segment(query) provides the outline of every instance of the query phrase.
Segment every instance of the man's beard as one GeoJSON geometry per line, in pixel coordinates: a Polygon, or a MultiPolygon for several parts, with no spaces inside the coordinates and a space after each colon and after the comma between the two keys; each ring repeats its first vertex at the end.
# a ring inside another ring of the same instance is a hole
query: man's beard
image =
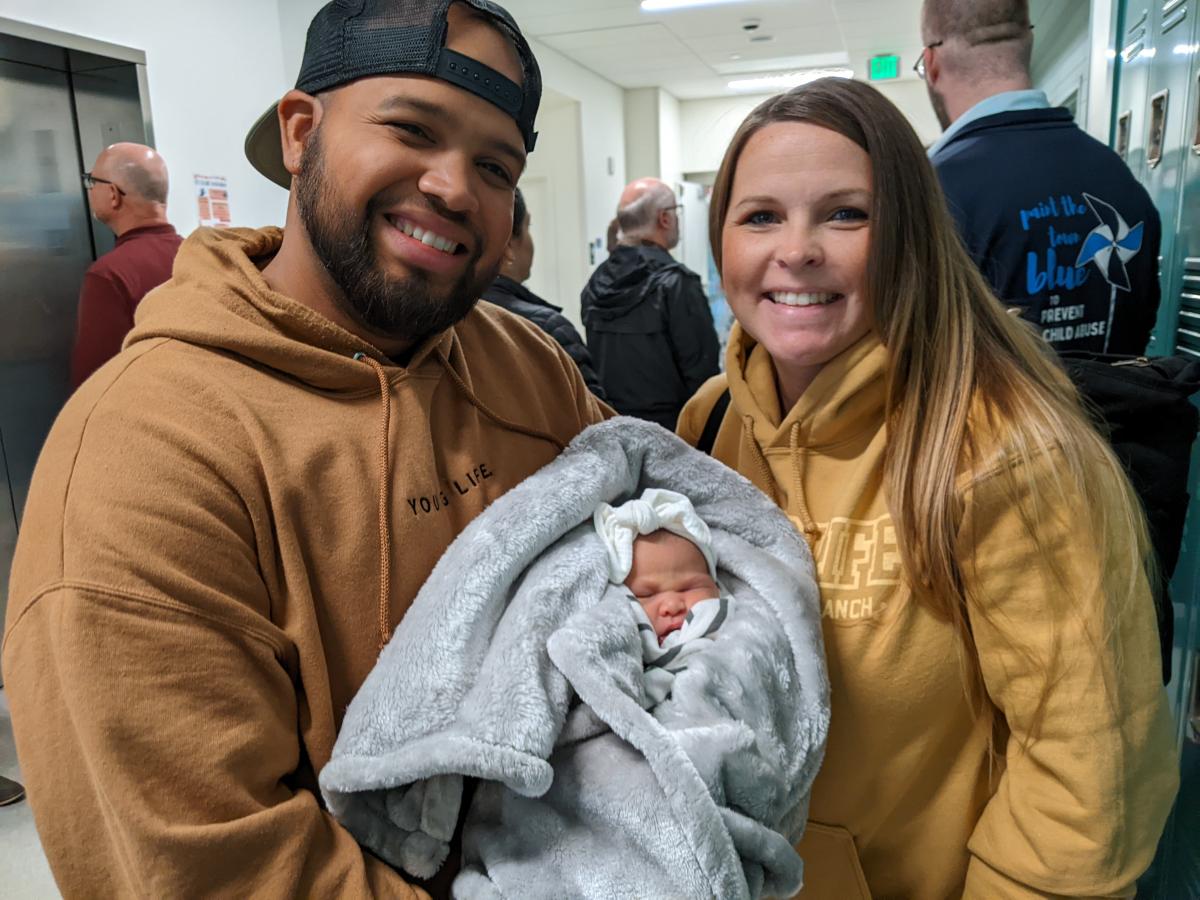
{"type": "Polygon", "coordinates": [[[930,85],[926,83],[928,93],[932,107],[943,131],[950,127],[951,120],[947,111],[944,97],[940,94],[934,91],[930,85]]]}
{"type": "MultiPolygon", "coordinates": [[[[466,316],[476,304],[483,289],[492,282],[496,272],[479,272],[482,239],[476,239],[476,247],[462,274],[449,289],[435,296],[427,273],[416,269],[408,277],[392,278],[379,264],[370,226],[378,217],[383,203],[379,194],[371,198],[362,217],[340,206],[331,179],[326,177],[323,149],[318,128],[312,135],[302,155],[296,198],[298,210],[315,253],[338,289],[333,300],[346,314],[370,332],[387,338],[418,342],[453,325],[466,316]]],[[[437,213],[450,220],[463,218],[444,209],[437,213]]]]}

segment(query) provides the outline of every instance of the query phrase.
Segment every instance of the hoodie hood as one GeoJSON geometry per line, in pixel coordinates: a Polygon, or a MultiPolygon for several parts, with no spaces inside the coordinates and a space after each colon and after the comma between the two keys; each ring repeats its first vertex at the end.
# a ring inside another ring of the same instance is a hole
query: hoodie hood
{"type": "MultiPolygon", "coordinates": [[[[167,338],[237,354],[319,389],[335,391],[377,390],[377,374],[360,360],[367,356],[398,375],[402,370],[376,348],[297,301],[270,288],[260,271],[281,247],[283,229],[270,227],[259,229],[198,229],[181,244],[170,280],[145,298],[137,310],[135,327],[125,342],[127,347],[145,340],[167,338]]],[[[436,357],[448,360],[454,339],[453,327],[424,341],[416,349],[404,371],[413,372],[431,366],[441,367],[436,357]]]]}
{"type": "Polygon", "coordinates": [[[877,335],[870,333],[826,364],[792,409],[785,414],[781,410],[774,366],[769,353],[735,321],[726,352],[726,373],[732,400],[744,417],[753,420],[752,438],[765,451],[793,446],[792,431],[798,428],[795,447],[826,448],[850,439],[866,429],[876,427],[883,416],[886,398],[886,350],[877,335]]]}
{"type": "Polygon", "coordinates": [[[680,266],[666,250],[656,245],[646,244],[636,246],[620,245],[597,269],[583,290],[583,305],[590,315],[602,320],[611,320],[623,316],[642,301],[648,288],[659,273],[680,266]]]}
{"type": "Polygon", "coordinates": [[[533,293],[521,283],[504,275],[498,275],[489,287],[483,292],[483,299],[493,302],[506,308],[510,308],[509,300],[515,300],[546,308],[554,312],[561,313],[563,308],[553,304],[533,293]]]}

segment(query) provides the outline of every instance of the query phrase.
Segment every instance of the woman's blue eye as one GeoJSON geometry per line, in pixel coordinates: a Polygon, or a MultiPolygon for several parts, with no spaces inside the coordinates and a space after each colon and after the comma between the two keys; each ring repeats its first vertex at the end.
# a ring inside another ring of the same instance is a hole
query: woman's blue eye
{"type": "Polygon", "coordinates": [[[834,212],[831,218],[836,221],[855,221],[864,220],[868,217],[866,212],[860,209],[854,208],[840,208],[834,212]]]}
{"type": "Polygon", "coordinates": [[[769,224],[776,220],[773,213],[765,211],[759,211],[750,214],[746,219],[746,224],[756,225],[769,224]]]}

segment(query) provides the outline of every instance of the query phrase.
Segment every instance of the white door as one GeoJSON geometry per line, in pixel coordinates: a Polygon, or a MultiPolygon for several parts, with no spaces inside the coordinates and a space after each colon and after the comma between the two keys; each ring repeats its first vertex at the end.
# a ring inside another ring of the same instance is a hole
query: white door
{"type": "Polygon", "coordinates": [[[557,267],[557,249],[554,205],[551,201],[549,179],[543,176],[525,176],[519,184],[531,218],[530,228],[534,244],[534,254],[530,276],[526,283],[526,287],[540,297],[556,305],[562,305],[556,295],[559,291],[557,267]]]}

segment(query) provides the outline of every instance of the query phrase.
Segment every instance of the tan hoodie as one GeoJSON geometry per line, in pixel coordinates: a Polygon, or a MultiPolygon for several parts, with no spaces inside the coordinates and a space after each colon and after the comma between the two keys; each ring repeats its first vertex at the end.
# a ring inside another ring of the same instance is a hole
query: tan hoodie
{"type": "Polygon", "coordinates": [[[1178,782],[1172,725],[1159,680],[1156,624],[1149,595],[1099,640],[1084,622],[1112,621],[1109,599],[1081,589],[1098,563],[1086,537],[1070,529],[1068,509],[1039,522],[1039,536],[1064,564],[1064,574],[1085,608],[1062,603],[1063,589],[1041,565],[1029,534],[994,475],[1005,462],[1000,447],[983,449],[996,463],[963,476],[963,555],[974,560],[972,587],[988,608],[987,617],[972,611],[971,624],[991,706],[987,715],[975,718],[966,699],[954,630],[913,599],[903,577],[896,535],[883,487],[885,349],[870,335],[829,363],[786,416],[781,414],[771,358],[735,325],[727,356],[727,373],[708,382],[680,415],[679,433],[694,444],[726,383],[732,400],[712,452],[775,497],[815,549],[834,707],[826,756],[813,790],[808,831],[800,847],[806,868],[804,898],[975,898],[985,900],[1060,896],[1127,896],[1151,860],[1178,782]],[[1028,741],[1043,672],[1037,660],[1050,656],[1063,663],[1037,739],[1028,741]],[[1001,758],[989,768],[988,733],[994,715],[1001,758]],[[1105,696],[1102,677],[1120,666],[1115,697],[1105,696]]]}
{"type": "Polygon", "coordinates": [[[282,231],[197,231],[181,248],[172,280],[144,300],[125,350],[73,395],[47,439],[29,493],[11,579],[3,667],[19,752],[38,829],[59,886],[66,896],[209,897],[416,896],[396,872],[369,855],[321,808],[314,776],[329,758],[345,708],[375,662],[384,630],[395,626],[445,547],[487,504],[553,458],[576,433],[605,415],[568,356],[537,328],[489,304],[481,304],[458,325],[424,343],[402,369],[344,330],[268,286],[258,270],[279,247],[282,231]]]}

